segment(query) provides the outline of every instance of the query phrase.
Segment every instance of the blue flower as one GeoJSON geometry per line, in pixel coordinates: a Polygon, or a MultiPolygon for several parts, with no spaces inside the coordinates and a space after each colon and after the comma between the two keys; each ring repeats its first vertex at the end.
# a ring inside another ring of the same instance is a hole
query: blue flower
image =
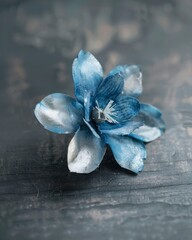
{"type": "Polygon", "coordinates": [[[138,66],[134,65],[116,66],[104,79],[101,65],[91,53],[81,50],[73,63],[72,69],[76,99],[61,93],[56,93],[49,95],[36,105],[35,114],[40,123],[47,129],[55,133],[62,134],[75,133],[68,147],[68,167],[71,172],[82,173],[89,173],[95,170],[100,164],[106,151],[106,145],[109,145],[118,164],[122,167],[136,173],[142,171],[144,164],[143,162],[146,158],[146,151],[144,142],[149,142],[154,140],[160,136],[165,130],[165,124],[161,117],[161,112],[153,106],[148,104],[140,103],[138,98],[142,91],[142,74],[138,66]]]}

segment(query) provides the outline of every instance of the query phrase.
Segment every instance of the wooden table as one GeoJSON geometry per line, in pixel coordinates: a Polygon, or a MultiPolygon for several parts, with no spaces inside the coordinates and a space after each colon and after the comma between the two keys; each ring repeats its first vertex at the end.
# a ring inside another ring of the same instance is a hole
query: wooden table
{"type": "Polygon", "coordinates": [[[0,0],[0,7],[0,239],[36,240],[109,239],[148,240],[155,239],[192,240],[192,13],[192,2],[188,0],[151,1],[145,0],[96,1],[92,0],[71,1],[53,0],[0,0]],[[71,73],[71,63],[81,48],[91,51],[101,61],[106,73],[117,64],[138,64],[142,66],[144,91],[141,100],[152,104],[162,109],[167,126],[167,131],[161,138],[147,145],[148,156],[143,172],[138,175],[131,174],[118,166],[109,150],[99,169],[88,175],[71,174],[68,170],[66,162],[67,146],[72,136],[54,135],[43,129],[34,117],[33,110],[36,103],[48,94],[55,92],[63,92],[73,95],[73,85],[71,73]]]}

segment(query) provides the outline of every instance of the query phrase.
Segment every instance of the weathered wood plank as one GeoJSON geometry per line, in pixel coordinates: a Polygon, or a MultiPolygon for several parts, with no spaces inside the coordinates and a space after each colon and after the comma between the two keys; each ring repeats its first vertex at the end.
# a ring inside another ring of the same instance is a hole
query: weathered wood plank
{"type": "Polygon", "coordinates": [[[131,240],[154,239],[191,239],[192,209],[192,87],[192,66],[191,53],[192,45],[191,18],[192,3],[188,1],[119,1],[74,1],[48,0],[28,1],[0,1],[0,140],[0,239],[127,239],[131,240]],[[144,91],[142,100],[162,108],[167,125],[167,131],[160,139],[147,145],[148,155],[143,172],[137,176],[120,168],[114,160],[112,154],[108,151],[99,169],[89,175],[69,174],[66,162],[67,147],[71,136],[59,136],[43,130],[36,120],[33,114],[34,105],[43,97],[54,92],[64,92],[73,95],[73,86],[71,74],[71,66],[73,58],[82,47],[94,52],[103,65],[106,72],[117,64],[134,63],[142,65],[144,75],[144,91]]]}

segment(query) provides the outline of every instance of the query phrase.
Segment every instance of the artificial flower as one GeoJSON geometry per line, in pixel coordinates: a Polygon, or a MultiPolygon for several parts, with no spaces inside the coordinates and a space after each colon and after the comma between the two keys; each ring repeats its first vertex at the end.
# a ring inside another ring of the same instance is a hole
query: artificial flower
{"type": "Polygon", "coordinates": [[[150,142],[161,136],[165,129],[165,125],[160,110],[149,104],[140,103],[138,98],[142,92],[142,74],[138,66],[132,65],[117,66],[104,78],[103,71],[101,66],[97,59],[89,52],[81,50],[73,63],[72,69],[75,91],[75,99],[62,93],[56,93],[49,95],[36,105],[34,113],[41,124],[50,131],[55,133],[62,134],[75,133],[68,147],[68,167],[71,172],[82,173],[89,173],[95,170],[100,164],[105,154],[107,144],[111,149],[115,159],[120,166],[135,173],[142,171],[147,154],[144,142],[150,142]]]}

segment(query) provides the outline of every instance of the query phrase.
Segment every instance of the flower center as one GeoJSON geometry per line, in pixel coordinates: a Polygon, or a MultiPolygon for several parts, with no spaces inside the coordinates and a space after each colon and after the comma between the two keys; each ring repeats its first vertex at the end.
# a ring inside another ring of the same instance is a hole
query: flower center
{"type": "Polygon", "coordinates": [[[97,123],[105,122],[106,121],[110,123],[118,123],[118,121],[116,121],[114,117],[116,116],[115,109],[115,105],[113,100],[110,100],[107,105],[106,105],[104,109],[102,109],[99,105],[98,101],[96,101],[96,105],[93,109],[92,114],[92,119],[97,123]]]}

